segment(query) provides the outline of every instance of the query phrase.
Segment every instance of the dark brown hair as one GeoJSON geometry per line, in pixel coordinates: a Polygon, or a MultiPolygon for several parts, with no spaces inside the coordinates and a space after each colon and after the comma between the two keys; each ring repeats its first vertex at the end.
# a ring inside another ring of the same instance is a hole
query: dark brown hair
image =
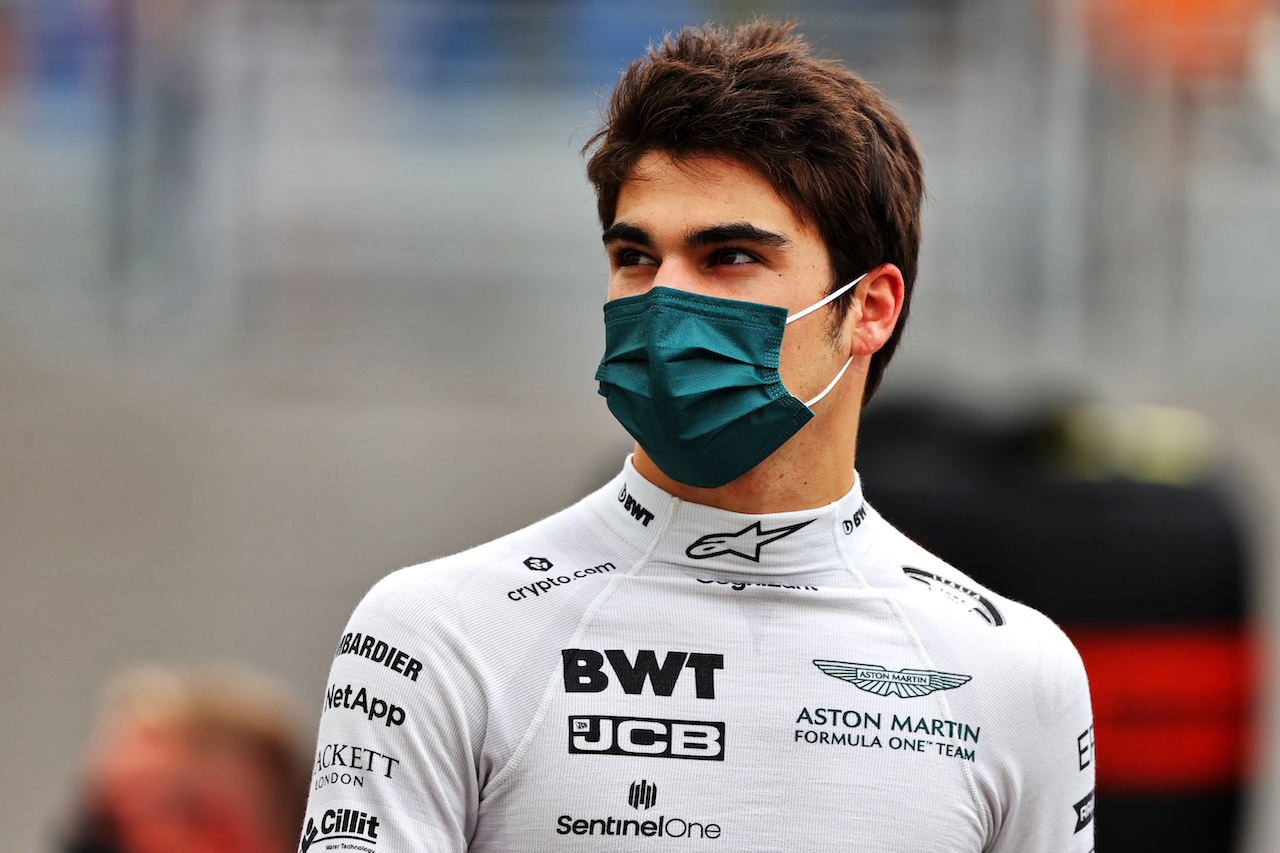
{"type": "MultiPolygon", "coordinates": [[[[706,154],[729,156],[760,173],[801,220],[815,227],[825,242],[833,275],[832,290],[881,264],[894,263],[904,276],[905,296],[901,317],[888,342],[872,357],[863,402],[873,395],[905,325],[917,267],[923,185],[921,161],[907,127],[878,91],[839,63],[813,58],[806,42],[793,33],[794,24],[759,20],[730,30],[713,27],[687,28],[653,47],[624,73],[605,109],[601,127],[583,149],[590,154],[586,173],[597,193],[599,218],[606,229],[613,223],[620,190],[640,158],[652,151],[664,152],[678,161],[706,154]]],[[[843,319],[853,296],[850,292],[836,301],[835,324],[843,319]]]]}

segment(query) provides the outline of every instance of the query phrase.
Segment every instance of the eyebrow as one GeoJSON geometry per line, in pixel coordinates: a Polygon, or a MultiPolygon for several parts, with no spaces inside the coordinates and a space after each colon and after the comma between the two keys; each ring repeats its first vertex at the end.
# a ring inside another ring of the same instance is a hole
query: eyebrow
{"type": "Polygon", "coordinates": [[[688,233],[685,237],[686,244],[692,248],[702,248],[732,242],[747,242],[779,249],[791,244],[791,240],[784,236],[744,222],[738,222],[715,226],[688,233]]]}
{"type": "Polygon", "coordinates": [[[631,242],[648,248],[652,246],[652,241],[647,232],[636,226],[625,223],[615,223],[603,232],[602,241],[606,245],[616,242],[631,242]]]}
{"type": "MultiPolygon", "coordinates": [[[[701,248],[735,242],[744,242],[776,248],[782,248],[790,245],[792,241],[783,235],[762,229],[745,221],[712,226],[687,233],[684,239],[689,248],[701,248]]],[[[652,247],[652,239],[648,233],[637,226],[623,222],[614,224],[602,233],[602,242],[607,245],[616,242],[629,242],[646,247],[652,247]]]]}

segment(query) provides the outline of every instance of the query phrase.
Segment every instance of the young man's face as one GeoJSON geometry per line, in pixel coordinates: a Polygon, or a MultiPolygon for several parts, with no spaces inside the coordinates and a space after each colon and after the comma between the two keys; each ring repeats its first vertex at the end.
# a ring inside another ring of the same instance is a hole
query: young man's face
{"type": "MultiPolygon", "coordinates": [[[[659,286],[728,299],[782,306],[792,314],[821,300],[828,292],[832,277],[827,250],[817,231],[797,218],[764,178],[731,158],[702,157],[676,164],[664,152],[645,154],[620,190],[614,222],[603,234],[610,259],[609,299],[637,295],[659,286]]],[[[829,306],[788,326],[782,343],[780,372],[783,383],[794,396],[806,401],[821,392],[843,366],[850,352],[831,343],[828,333],[829,306]]]]}

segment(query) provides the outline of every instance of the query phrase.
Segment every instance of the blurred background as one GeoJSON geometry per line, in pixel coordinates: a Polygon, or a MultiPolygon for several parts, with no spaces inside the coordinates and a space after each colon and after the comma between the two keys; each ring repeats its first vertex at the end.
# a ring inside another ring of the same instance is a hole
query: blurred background
{"type": "MultiPolygon", "coordinates": [[[[1226,767],[1169,783],[1179,797],[1203,784],[1243,796],[1239,850],[1280,850],[1280,765],[1273,655],[1251,656],[1247,636],[1276,649],[1280,556],[1280,10],[1272,0],[852,0],[792,3],[557,0],[0,0],[0,739],[0,818],[6,851],[53,851],[66,822],[102,684],[136,661],[237,661],[273,675],[303,698],[313,733],[333,644],[358,597],[384,573],[483,542],[563,507],[613,474],[630,444],[594,391],[607,267],[579,152],[620,69],[666,31],[691,23],[794,16],[821,54],[841,59],[898,103],[926,155],[927,200],[920,279],[904,343],[886,377],[880,409],[999,438],[1033,469],[1079,483],[1153,485],[1203,497],[1182,515],[1157,513],[1142,542],[1212,526],[1222,547],[1187,571],[1219,606],[1150,617],[1227,631],[1223,655],[1203,667],[1236,675],[1203,690],[1230,694],[1226,767]]],[[[1160,590],[1167,558],[1136,546],[1090,562],[1071,608],[1025,596],[1065,622],[1139,624],[1142,590],[1160,590]],[[1133,575],[1130,598],[1109,596],[1115,565],[1133,575]],[[1090,605],[1123,598],[1139,610],[1090,605]]],[[[898,483],[891,465],[876,478],[904,527],[934,479],[898,483]]],[[[1188,729],[1175,726],[1146,748],[1177,756],[1188,729]]],[[[1125,681],[1145,659],[1131,642],[1126,661],[1108,683],[1125,681]]],[[[913,534],[937,541],[924,510],[913,534]]],[[[932,431],[945,456],[964,443],[932,431]]]]}

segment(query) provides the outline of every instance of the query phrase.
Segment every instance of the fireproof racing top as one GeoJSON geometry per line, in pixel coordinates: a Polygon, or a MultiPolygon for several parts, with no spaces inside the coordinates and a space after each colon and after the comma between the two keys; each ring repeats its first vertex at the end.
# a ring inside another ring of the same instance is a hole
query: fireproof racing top
{"type": "Polygon", "coordinates": [[[548,519],[473,550],[397,572],[380,581],[357,607],[337,646],[324,702],[302,850],[389,853],[465,851],[804,851],[1085,853],[1093,848],[1093,759],[1090,699],[1081,660],[1065,636],[1042,614],[990,592],[908,540],[864,502],[858,483],[846,497],[820,509],[764,515],[739,514],[679,500],[647,482],[629,463],[612,483],[548,519]]]}

